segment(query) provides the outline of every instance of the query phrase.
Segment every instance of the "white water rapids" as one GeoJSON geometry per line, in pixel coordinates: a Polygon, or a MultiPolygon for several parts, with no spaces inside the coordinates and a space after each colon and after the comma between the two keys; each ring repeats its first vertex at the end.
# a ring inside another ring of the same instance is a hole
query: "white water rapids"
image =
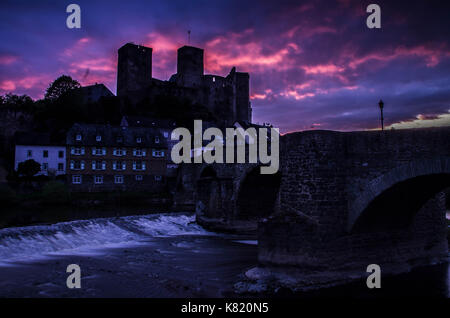
{"type": "Polygon", "coordinates": [[[148,243],[152,238],[185,235],[213,235],[194,223],[196,216],[183,214],[153,214],[155,215],[132,216],[109,218],[102,218],[87,220],[82,220],[52,224],[0,229],[0,263],[8,263],[20,261],[30,261],[57,254],[87,254],[98,253],[98,250],[104,248],[130,246],[148,243]]]}

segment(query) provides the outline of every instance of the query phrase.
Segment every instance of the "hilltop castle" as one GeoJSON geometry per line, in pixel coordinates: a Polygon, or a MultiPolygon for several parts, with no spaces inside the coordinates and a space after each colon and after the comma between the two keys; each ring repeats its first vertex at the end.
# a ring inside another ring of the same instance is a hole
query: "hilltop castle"
{"type": "Polygon", "coordinates": [[[226,77],[204,74],[204,53],[203,49],[190,46],[184,46],[178,49],[177,64],[177,73],[171,76],[167,82],[152,77],[152,48],[131,43],[127,43],[118,50],[117,97],[127,97],[133,103],[146,99],[153,101],[159,96],[171,96],[187,100],[196,105],[201,105],[217,117],[221,124],[232,125],[237,121],[251,123],[252,117],[251,105],[249,98],[249,74],[236,71],[234,67],[226,77]]]}

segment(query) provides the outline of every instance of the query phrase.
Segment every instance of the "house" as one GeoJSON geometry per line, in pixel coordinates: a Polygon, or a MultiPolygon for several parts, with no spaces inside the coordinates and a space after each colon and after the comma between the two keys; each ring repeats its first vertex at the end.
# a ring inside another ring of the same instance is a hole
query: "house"
{"type": "Polygon", "coordinates": [[[167,119],[152,118],[137,116],[123,116],[121,122],[121,127],[141,127],[157,129],[162,135],[166,141],[167,145],[167,151],[168,155],[166,156],[167,162],[167,167],[169,170],[171,175],[175,175],[178,165],[173,163],[170,155],[173,147],[179,140],[171,140],[171,134],[174,129],[178,128],[177,122],[175,120],[167,119]]]}
{"type": "Polygon", "coordinates": [[[97,84],[86,86],[84,86],[77,89],[75,93],[77,94],[81,97],[82,101],[83,104],[91,103],[99,101],[102,97],[113,97],[114,95],[104,84],[100,84],[96,83],[97,84]]]}
{"type": "Polygon", "coordinates": [[[15,134],[15,161],[14,165],[16,172],[20,163],[31,159],[37,162],[41,165],[41,171],[36,175],[62,175],[66,173],[66,146],[60,143],[56,143],[52,141],[49,134],[45,133],[25,133],[19,132],[15,134]]]}
{"type": "Polygon", "coordinates": [[[75,124],[69,131],[66,138],[67,150],[67,178],[72,190],[77,191],[141,190],[149,191],[161,189],[165,182],[167,169],[166,159],[167,155],[167,141],[158,129],[142,127],[134,127],[82,124],[75,124]]]}

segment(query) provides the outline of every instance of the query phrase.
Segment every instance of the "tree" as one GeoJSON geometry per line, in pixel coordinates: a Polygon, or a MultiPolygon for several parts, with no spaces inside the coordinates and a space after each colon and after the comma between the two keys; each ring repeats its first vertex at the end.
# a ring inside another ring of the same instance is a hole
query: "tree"
{"type": "Polygon", "coordinates": [[[25,161],[18,164],[18,169],[17,171],[19,175],[23,175],[27,177],[32,177],[38,173],[41,169],[41,165],[33,159],[30,159],[25,161]]]}
{"type": "Polygon", "coordinates": [[[32,111],[34,107],[34,103],[32,99],[27,95],[17,95],[9,93],[5,95],[0,97],[1,104],[0,102],[1,108],[10,111],[14,113],[14,118],[17,118],[17,114],[19,113],[28,112],[32,112],[32,111]]]}
{"type": "Polygon", "coordinates": [[[66,75],[62,75],[52,82],[46,90],[45,97],[45,99],[54,100],[55,100],[66,94],[72,90],[78,88],[82,87],[81,86],[79,82],[66,75]]]}

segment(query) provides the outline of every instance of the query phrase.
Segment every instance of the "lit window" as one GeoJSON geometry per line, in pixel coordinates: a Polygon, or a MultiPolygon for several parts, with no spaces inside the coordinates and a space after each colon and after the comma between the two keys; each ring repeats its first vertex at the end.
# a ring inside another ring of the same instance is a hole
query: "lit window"
{"type": "Polygon", "coordinates": [[[164,131],[163,134],[165,138],[168,138],[168,132],[164,131]]]}
{"type": "Polygon", "coordinates": [[[136,156],[140,157],[142,156],[146,156],[146,151],[145,149],[141,149],[137,148],[139,149],[134,149],[133,151],[133,155],[136,156]]]}
{"type": "Polygon", "coordinates": [[[81,184],[82,182],[82,176],[80,175],[73,175],[72,178],[72,183],[75,184],[81,184]]]}
{"type": "Polygon", "coordinates": [[[95,176],[94,179],[95,184],[103,184],[103,176],[95,176]]]}
{"type": "Polygon", "coordinates": [[[123,176],[124,175],[118,175],[114,176],[114,182],[117,184],[123,184],[124,179],[123,176]]]}
{"type": "Polygon", "coordinates": [[[113,155],[116,156],[125,156],[126,154],[126,150],[124,149],[116,149],[116,147],[113,151],[113,155]]]}
{"type": "Polygon", "coordinates": [[[85,153],[85,148],[83,147],[72,147],[71,150],[71,154],[76,155],[84,155],[85,153]]]}
{"type": "Polygon", "coordinates": [[[99,142],[102,140],[102,137],[99,135],[96,136],[96,141],[99,142]]]}
{"type": "Polygon", "coordinates": [[[81,141],[82,139],[82,135],[81,134],[77,134],[76,137],[76,141],[81,141]]]}
{"type": "Polygon", "coordinates": [[[136,175],[135,177],[136,181],[142,181],[143,180],[143,176],[141,175],[136,175]]]}
{"type": "Polygon", "coordinates": [[[159,137],[160,136],[155,136],[155,143],[159,143],[160,142],[159,137]]]}
{"type": "Polygon", "coordinates": [[[100,148],[94,147],[96,148],[92,148],[92,155],[100,156],[101,155],[106,155],[106,148],[100,148]]]}
{"type": "Polygon", "coordinates": [[[152,155],[153,153],[153,157],[164,157],[164,151],[158,150],[153,150],[152,155]]]}
{"type": "Polygon", "coordinates": [[[142,141],[143,140],[139,137],[137,137],[136,140],[137,143],[141,143],[142,141]]]}

